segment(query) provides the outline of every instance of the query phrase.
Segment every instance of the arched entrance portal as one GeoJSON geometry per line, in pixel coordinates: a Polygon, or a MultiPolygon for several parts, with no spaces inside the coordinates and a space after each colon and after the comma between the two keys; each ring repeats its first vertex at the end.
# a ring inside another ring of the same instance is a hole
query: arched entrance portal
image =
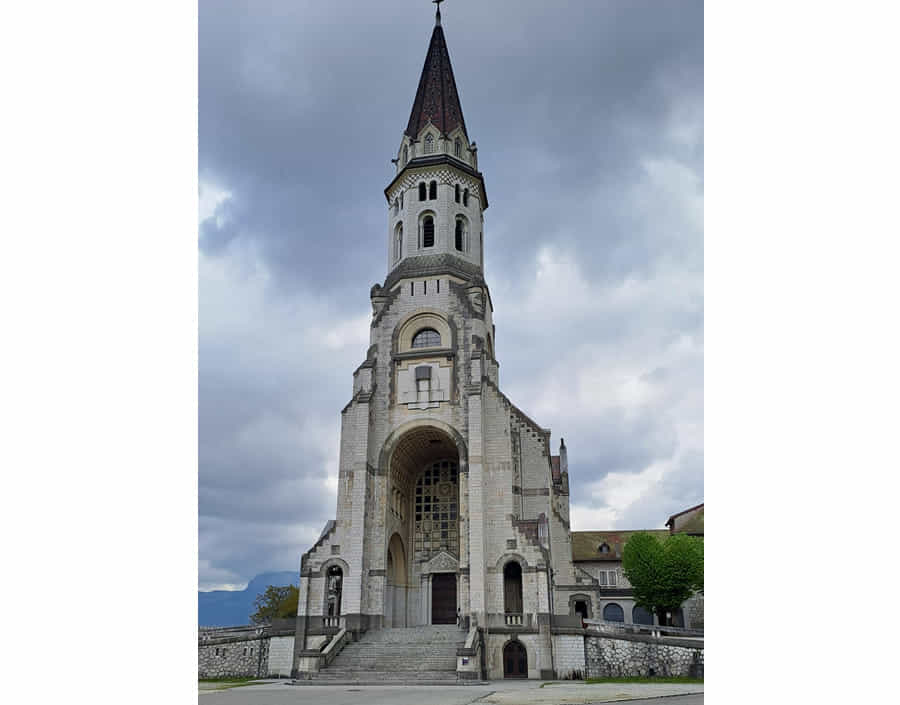
{"type": "Polygon", "coordinates": [[[503,651],[504,678],[527,678],[528,669],[527,664],[527,653],[523,645],[518,640],[514,640],[507,643],[503,651]]]}
{"type": "Polygon", "coordinates": [[[460,554],[461,536],[465,531],[460,519],[460,454],[454,432],[426,424],[407,429],[386,451],[390,452],[387,521],[387,535],[391,537],[388,548],[386,573],[390,604],[385,594],[385,624],[393,626],[411,626],[421,624],[454,624],[459,605],[457,568],[460,554]]]}

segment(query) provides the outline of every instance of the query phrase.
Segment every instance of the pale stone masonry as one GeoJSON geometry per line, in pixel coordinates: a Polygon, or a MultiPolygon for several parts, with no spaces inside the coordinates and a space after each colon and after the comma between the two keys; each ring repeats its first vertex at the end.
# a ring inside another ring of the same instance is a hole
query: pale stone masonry
{"type": "Polygon", "coordinates": [[[353,376],[352,396],[342,412],[337,511],[314,546],[301,557],[298,613],[292,672],[298,678],[325,666],[331,652],[373,630],[459,623],[471,644],[460,652],[460,678],[480,676],[467,660],[482,649],[486,677],[576,677],[585,671],[583,630],[572,597],[585,592],[572,556],[567,450],[560,440],[558,456],[551,455],[551,431],[533,420],[501,391],[492,298],[484,273],[484,211],[489,207],[484,177],[478,170],[477,145],[469,139],[442,27],[438,16],[409,120],[396,154],[396,173],[384,191],[387,204],[387,278],[371,288],[372,316],[368,351],[353,376]]]}

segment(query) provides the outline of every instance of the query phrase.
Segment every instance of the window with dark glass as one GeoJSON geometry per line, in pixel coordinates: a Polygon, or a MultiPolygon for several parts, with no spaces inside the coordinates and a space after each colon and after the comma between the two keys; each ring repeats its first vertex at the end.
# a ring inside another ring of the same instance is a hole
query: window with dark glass
{"type": "Polygon", "coordinates": [[[419,201],[425,201],[427,197],[426,183],[422,182],[418,186],[419,194],[419,201]]]}
{"type": "Polygon", "coordinates": [[[446,551],[452,555],[458,556],[459,546],[458,512],[458,471],[456,462],[444,460],[430,464],[417,479],[415,501],[415,560],[425,560],[440,551],[446,551]]]}
{"type": "Polygon", "coordinates": [[[461,220],[456,220],[455,237],[455,247],[457,251],[463,251],[463,224],[461,220]]]}
{"type": "Polygon", "coordinates": [[[465,189],[463,193],[463,205],[467,207],[468,206],[469,196],[469,190],[465,189]]]}
{"type": "Polygon", "coordinates": [[[461,193],[460,186],[457,184],[455,187],[455,201],[456,203],[460,203],[461,197],[461,193]]]}
{"type": "Polygon", "coordinates": [[[437,185],[436,181],[431,181],[429,187],[429,199],[432,200],[437,198],[437,185]]]}
{"type": "Polygon", "coordinates": [[[428,215],[423,222],[423,247],[434,247],[434,221],[432,217],[428,215]]]}
{"type": "Polygon", "coordinates": [[[441,338],[439,333],[433,329],[427,328],[419,331],[414,337],[412,341],[412,348],[438,347],[441,345],[441,338]]]}

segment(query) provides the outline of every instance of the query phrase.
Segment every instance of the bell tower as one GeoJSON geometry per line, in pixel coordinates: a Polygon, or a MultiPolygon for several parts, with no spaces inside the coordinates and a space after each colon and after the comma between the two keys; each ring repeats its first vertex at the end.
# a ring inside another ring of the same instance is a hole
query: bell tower
{"type": "Polygon", "coordinates": [[[478,170],[477,145],[469,139],[440,16],[439,9],[407,126],[403,133],[394,163],[396,167],[395,176],[385,190],[388,207],[388,271],[411,272],[433,264],[437,256],[467,272],[483,271],[483,213],[488,206],[483,176],[478,170]]]}

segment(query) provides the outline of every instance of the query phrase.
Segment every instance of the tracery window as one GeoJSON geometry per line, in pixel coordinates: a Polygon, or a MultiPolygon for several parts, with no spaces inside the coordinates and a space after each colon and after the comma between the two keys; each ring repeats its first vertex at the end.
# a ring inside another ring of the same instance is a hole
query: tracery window
{"type": "Polygon", "coordinates": [[[403,163],[404,167],[408,162],[409,158],[409,149],[408,145],[405,145],[403,151],[403,163]]]}
{"type": "Polygon", "coordinates": [[[441,344],[441,335],[435,330],[430,328],[426,328],[419,331],[414,337],[412,341],[411,347],[414,348],[439,347],[441,344]]]}
{"type": "Polygon", "coordinates": [[[455,157],[461,158],[462,154],[462,147],[461,142],[459,138],[457,138],[454,145],[455,153],[455,157]]]}
{"type": "Polygon", "coordinates": [[[415,508],[415,560],[426,560],[432,555],[443,550],[455,556],[459,556],[458,505],[458,470],[456,462],[444,460],[432,464],[421,473],[416,483],[415,508]]]}
{"type": "Polygon", "coordinates": [[[428,134],[425,139],[424,153],[429,154],[433,153],[434,149],[434,140],[432,135],[428,134]]]}

